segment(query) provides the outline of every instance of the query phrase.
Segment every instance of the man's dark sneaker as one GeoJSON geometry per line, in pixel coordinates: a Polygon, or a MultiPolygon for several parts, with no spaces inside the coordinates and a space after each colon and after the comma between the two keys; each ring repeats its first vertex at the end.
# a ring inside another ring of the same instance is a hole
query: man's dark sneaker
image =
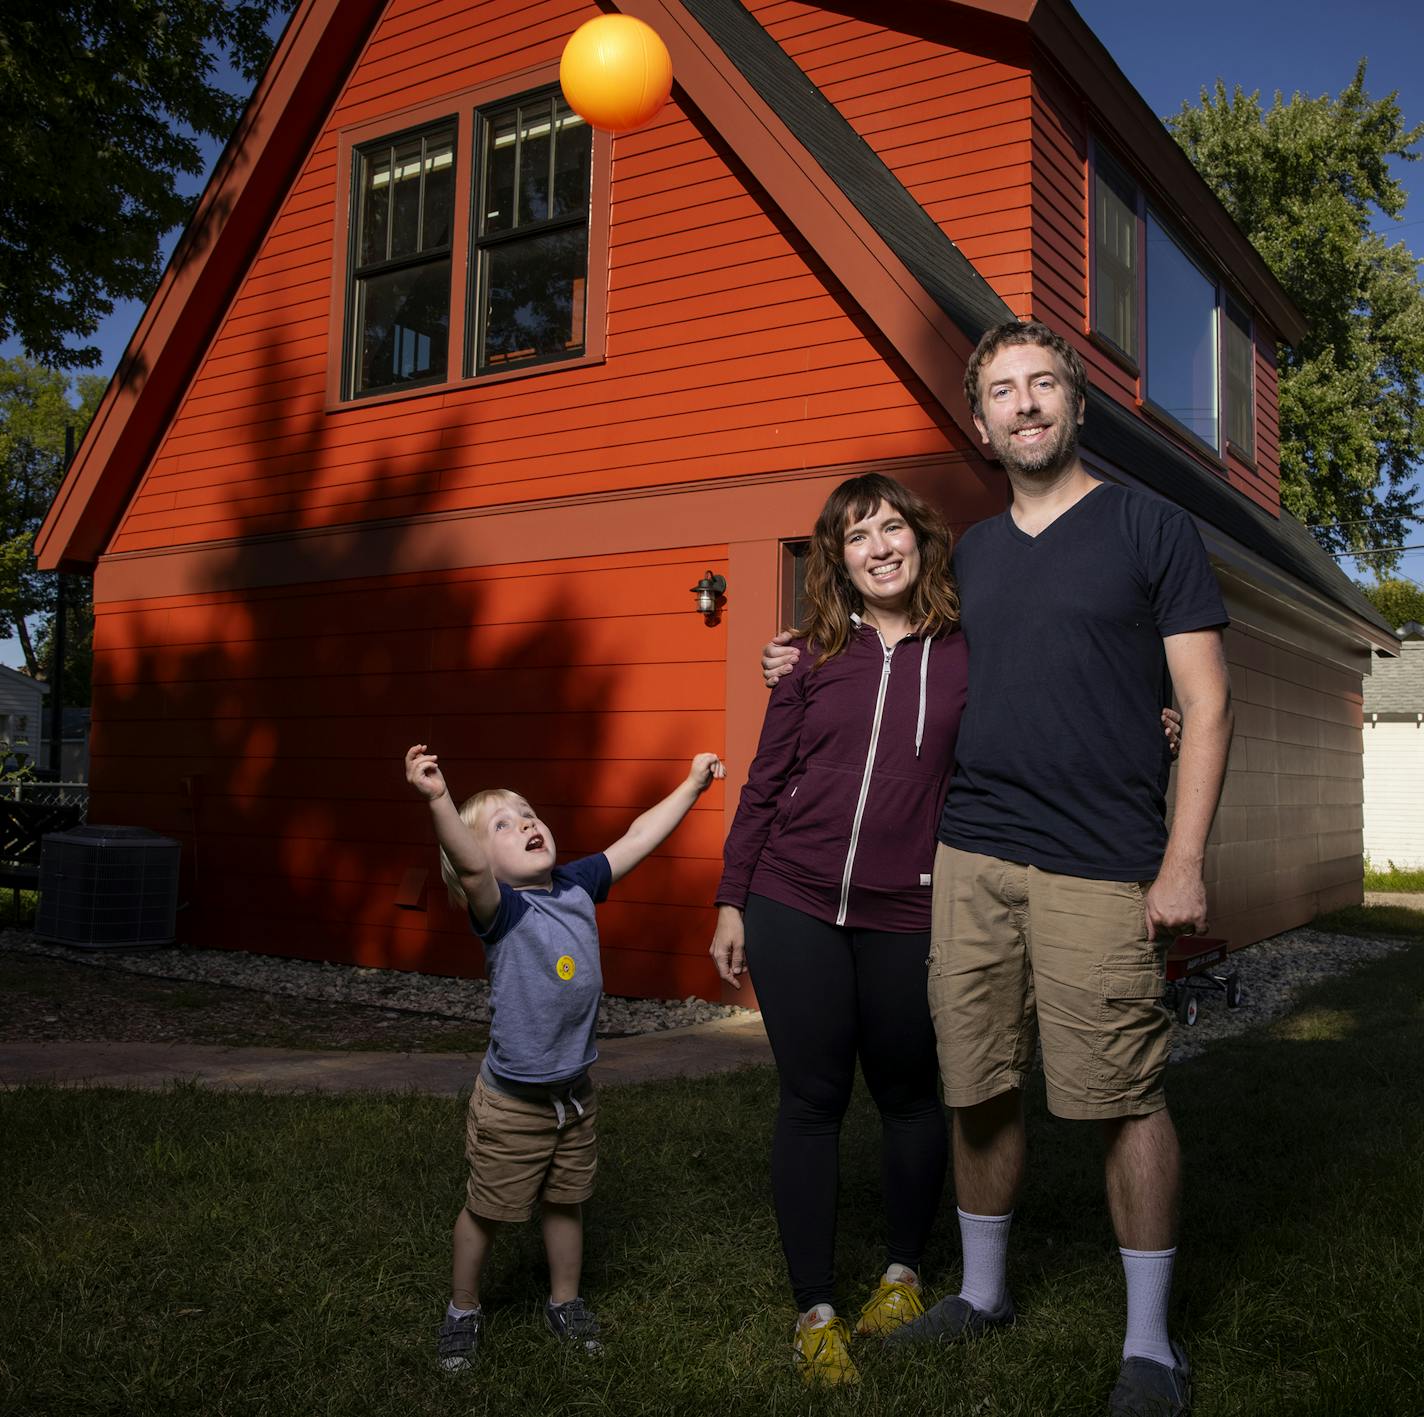
{"type": "Polygon", "coordinates": [[[581,1347],[586,1354],[595,1355],[602,1353],[603,1346],[598,1337],[600,1330],[597,1318],[579,1296],[558,1305],[546,1301],[544,1312],[547,1326],[555,1338],[581,1347]]]}
{"type": "Polygon", "coordinates": [[[447,1314],[442,1322],[438,1337],[437,1352],[440,1367],[448,1371],[456,1371],[470,1367],[475,1359],[482,1335],[484,1317],[482,1308],[478,1308],[458,1318],[447,1314]]]}
{"type": "Polygon", "coordinates": [[[939,1301],[918,1317],[889,1333],[884,1341],[890,1345],[956,1341],[976,1339],[993,1329],[1010,1326],[1016,1321],[1012,1298],[1007,1298],[1002,1312],[993,1316],[977,1309],[962,1297],[956,1295],[939,1301]]]}
{"type": "Polygon", "coordinates": [[[1171,1367],[1143,1357],[1131,1357],[1123,1360],[1117,1383],[1109,1398],[1109,1417],[1185,1417],[1190,1411],[1191,1388],[1190,1367],[1186,1353],[1177,1342],[1171,1344],[1175,1362],[1171,1367]]]}

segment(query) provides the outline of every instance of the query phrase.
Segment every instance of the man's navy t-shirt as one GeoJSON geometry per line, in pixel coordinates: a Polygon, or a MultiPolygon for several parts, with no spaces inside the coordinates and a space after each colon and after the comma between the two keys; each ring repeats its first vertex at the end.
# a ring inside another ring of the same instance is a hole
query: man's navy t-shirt
{"type": "Polygon", "coordinates": [[[1226,624],[1222,598],[1193,522],[1179,507],[1150,496],[1104,482],[1032,538],[1005,512],[970,529],[953,558],[970,661],[968,701],[957,744],[955,768],[938,839],[958,849],[1034,865],[1061,874],[1109,880],[1149,880],[1157,875],[1166,839],[1164,812],[1170,760],[1159,712],[1171,700],[1162,637],[1226,624]]]}

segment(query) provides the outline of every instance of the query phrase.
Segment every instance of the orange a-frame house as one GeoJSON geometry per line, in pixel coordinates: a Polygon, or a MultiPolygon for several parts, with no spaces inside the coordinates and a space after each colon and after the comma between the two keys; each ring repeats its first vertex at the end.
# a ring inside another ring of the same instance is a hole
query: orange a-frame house
{"type": "Polygon", "coordinates": [[[722,0],[622,0],[666,39],[677,74],[673,100],[648,128],[613,140],[587,131],[557,101],[561,45],[597,9],[581,0],[302,0],[134,339],[38,539],[42,566],[95,569],[96,630],[91,820],[151,825],[185,843],[186,937],[197,943],[451,973],[477,972],[481,956],[438,885],[425,810],[403,784],[399,758],[412,740],[432,743],[458,790],[507,783],[542,806],[566,853],[601,848],[703,748],[723,749],[732,773],[603,912],[607,988],[632,995],[716,994],[706,950],[721,843],[764,704],[755,650],[790,613],[796,551],[827,491],[849,473],[881,468],[920,487],[961,527],[1004,505],[1003,476],[983,459],[958,385],[981,330],[1011,315],[1042,317],[1078,344],[1093,382],[1083,446],[1096,472],[1171,497],[1197,518],[1227,595],[1238,731],[1208,868],[1214,923],[1239,946],[1360,896],[1361,679],[1390,630],[1279,503],[1274,342],[1301,336],[1301,316],[1066,0],[813,5],[722,0]],[[705,620],[689,590],[708,570],[728,580],[722,615],[705,620]]]}

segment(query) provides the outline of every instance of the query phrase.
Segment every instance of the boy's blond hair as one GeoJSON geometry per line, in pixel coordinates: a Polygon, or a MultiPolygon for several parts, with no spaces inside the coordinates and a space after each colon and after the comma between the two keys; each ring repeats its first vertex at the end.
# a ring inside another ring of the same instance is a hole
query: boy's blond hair
{"type": "MultiPolygon", "coordinates": [[[[509,799],[525,800],[522,795],[510,789],[500,788],[478,790],[458,807],[458,817],[472,833],[477,833],[482,818],[491,806],[509,799]]],[[[468,900],[459,882],[458,874],[442,847],[439,852],[441,873],[451,904],[461,911],[468,909],[468,900]]]]}

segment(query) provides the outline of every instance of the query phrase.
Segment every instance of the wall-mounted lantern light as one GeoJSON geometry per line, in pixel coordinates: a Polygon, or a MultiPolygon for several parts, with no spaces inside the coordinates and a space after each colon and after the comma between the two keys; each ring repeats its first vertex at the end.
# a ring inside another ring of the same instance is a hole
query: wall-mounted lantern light
{"type": "Polygon", "coordinates": [[[726,579],[719,574],[715,574],[709,569],[694,587],[690,588],[691,592],[697,596],[697,611],[704,615],[716,614],[718,598],[726,591],[726,579]]]}

